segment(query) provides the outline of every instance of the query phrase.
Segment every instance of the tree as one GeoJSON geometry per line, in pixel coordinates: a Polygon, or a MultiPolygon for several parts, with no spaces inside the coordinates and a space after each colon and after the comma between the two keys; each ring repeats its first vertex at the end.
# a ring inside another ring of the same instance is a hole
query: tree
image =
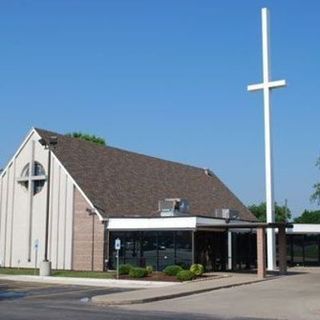
{"type": "Polygon", "coordinates": [[[316,224],[320,224],[320,210],[316,211],[311,211],[305,210],[300,216],[294,219],[294,223],[301,223],[316,224]]]}
{"type": "MultiPolygon", "coordinates": [[[[275,204],[275,221],[278,222],[283,222],[287,221],[291,219],[291,213],[290,209],[285,207],[286,206],[279,206],[276,202],[275,204]]],[[[248,207],[249,210],[256,216],[258,220],[262,222],[266,222],[266,202],[262,202],[258,205],[254,204],[249,206],[248,207]]]]}
{"type": "Polygon", "coordinates": [[[72,133],[67,133],[66,136],[77,138],[83,140],[84,140],[95,143],[96,144],[106,146],[106,142],[105,139],[94,135],[80,132],[74,132],[72,133]]]}
{"type": "MultiPolygon", "coordinates": [[[[314,192],[311,196],[311,201],[316,202],[319,206],[320,204],[320,182],[315,184],[314,183],[313,190],[314,188],[314,192]]],[[[320,157],[319,157],[316,163],[316,165],[320,170],[320,157]]]]}

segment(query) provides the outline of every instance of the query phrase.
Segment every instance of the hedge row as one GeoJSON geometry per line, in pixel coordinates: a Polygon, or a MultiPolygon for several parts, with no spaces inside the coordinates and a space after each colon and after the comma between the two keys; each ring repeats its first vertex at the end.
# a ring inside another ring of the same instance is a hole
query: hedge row
{"type": "MultiPolygon", "coordinates": [[[[176,276],[179,281],[188,281],[192,280],[197,277],[202,275],[204,271],[203,265],[199,264],[193,264],[189,270],[184,270],[181,266],[175,265],[171,265],[166,267],[163,271],[166,275],[171,276],[176,276]]],[[[153,272],[153,266],[147,266],[146,268],[134,267],[129,264],[123,264],[119,266],[119,275],[128,275],[133,278],[141,278],[145,277],[153,272]]]]}
{"type": "Polygon", "coordinates": [[[122,275],[128,275],[133,278],[141,278],[145,277],[153,272],[153,268],[152,266],[148,266],[145,268],[135,267],[129,264],[123,264],[119,266],[119,274],[122,275]]]}

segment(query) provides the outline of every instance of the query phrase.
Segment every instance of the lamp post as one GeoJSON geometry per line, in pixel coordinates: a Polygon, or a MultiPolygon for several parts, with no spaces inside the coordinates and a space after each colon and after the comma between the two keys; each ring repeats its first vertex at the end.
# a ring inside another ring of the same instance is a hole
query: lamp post
{"type": "Polygon", "coordinates": [[[47,182],[47,189],[46,210],[46,214],[45,237],[45,245],[44,258],[42,262],[40,264],[40,270],[39,275],[42,276],[50,276],[51,274],[51,263],[48,259],[48,244],[49,228],[49,224],[50,202],[50,197],[51,169],[51,152],[55,147],[57,144],[57,136],[50,136],[48,140],[44,139],[43,138],[39,140],[40,144],[47,150],[48,150],[48,159],[47,182]]]}

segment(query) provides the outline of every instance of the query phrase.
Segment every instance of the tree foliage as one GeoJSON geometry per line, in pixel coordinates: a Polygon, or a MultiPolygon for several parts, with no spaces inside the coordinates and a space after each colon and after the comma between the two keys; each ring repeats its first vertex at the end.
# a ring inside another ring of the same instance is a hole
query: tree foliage
{"type": "MultiPolygon", "coordinates": [[[[319,206],[320,204],[320,181],[319,183],[315,183],[313,186],[314,192],[311,196],[311,201],[316,202],[319,206]]],[[[316,163],[316,165],[320,170],[320,157],[319,157],[316,163]]]]}
{"type": "MultiPolygon", "coordinates": [[[[287,221],[291,219],[291,213],[290,209],[285,207],[286,206],[279,206],[276,202],[275,204],[275,221],[278,222],[283,222],[287,221]]],[[[254,204],[249,206],[248,207],[249,210],[256,216],[258,220],[262,222],[266,222],[266,202],[262,202],[258,205],[254,204]]]]}
{"type": "Polygon", "coordinates": [[[320,210],[316,211],[311,211],[305,210],[300,216],[294,219],[294,223],[301,223],[316,224],[320,224],[320,210]]]}
{"type": "Polygon", "coordinates": [[[99,137],[95,135],[79,132],[75,132],[71,133],[67,133],[66,136],[72,137],[84,140],[95,143],[95,144],[102,145],[106,146],[106,142],[104,138],[99,137]]]}

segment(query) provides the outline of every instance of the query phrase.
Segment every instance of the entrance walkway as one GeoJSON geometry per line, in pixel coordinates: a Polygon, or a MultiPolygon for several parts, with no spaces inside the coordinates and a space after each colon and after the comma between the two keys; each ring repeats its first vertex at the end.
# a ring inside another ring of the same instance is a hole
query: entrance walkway
{"type": "Polygon", "coordinates": [[[209,316],[215,319],[250,319],[305,320],[320,320],[320,305],[319,301],[320,285],[320,268],[293,268],[289,269],[288,276],[278,277],[271,281],[267,281],[245,286],[219,290],[170,300],[166,300],[139,305],[130,305],[120,307],[126,310],[134,311],[153,312],[160,311],[164,313],[169,312],[173,312],[179,315],[182,311],[186,314],[192,313],[195,319],[201,319],[202,316],[209,316]]]}
{"type": "Polygon", "coordinates": [[[273,279],[278,277],[272,275],[268,276],[264,279],[260,279],[254,274],[247,274],[230,273],[222,275],[217,273],[217,276],[210,279],[181,283],[167,287],[144,289],[139,291],[118,293],[109,295],[103,295],[92,297],[92,302],[105,305],[115,305],[136,304],[149,302],[170,299],[180,297],[226,288],[234,287],[269,280],[273,279]]]}

